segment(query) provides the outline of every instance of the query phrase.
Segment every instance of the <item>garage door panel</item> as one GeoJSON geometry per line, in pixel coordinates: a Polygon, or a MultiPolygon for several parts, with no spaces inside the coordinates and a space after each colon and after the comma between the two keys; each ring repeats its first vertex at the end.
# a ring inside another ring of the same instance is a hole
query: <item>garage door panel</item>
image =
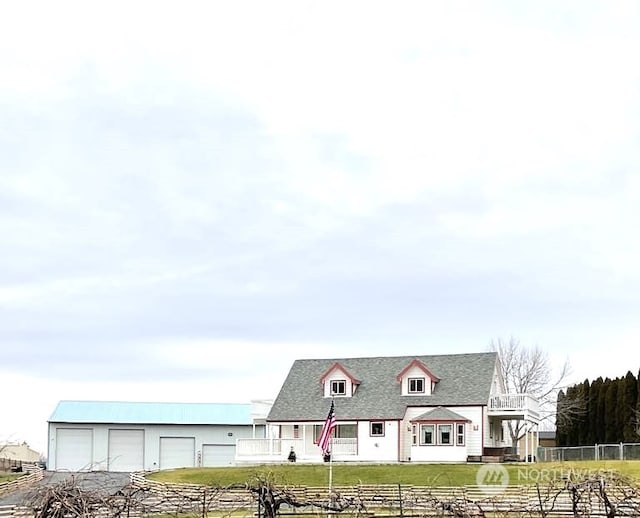
{"type": "Polygon", "coordinates": [[[195,467],[195,437],[160,437],[160,469],[169,469],[185,467],[195,467]]]}
{"type": "Polygon", "coordinates": [[[221,444],[204,444],[202,450],[202,463],[203,467],[221,466],[234,464],[235,460],[235,453],[236,449],[235,445],[221,444]]]}
{"type": "Polygon", "coordinates": [[[92,464],[93,442],[93,429],[81,428],[58,428],[56,431],[56,470],[83,471],[87,471],[91,469],[92,464]]]}
{"type": "Polygon", "coordinates": [[[108,470],[129,472],[134,471],[142,471],[144,468],[144,430],[138,429],[109,429],[109,449],[108,470]]]}

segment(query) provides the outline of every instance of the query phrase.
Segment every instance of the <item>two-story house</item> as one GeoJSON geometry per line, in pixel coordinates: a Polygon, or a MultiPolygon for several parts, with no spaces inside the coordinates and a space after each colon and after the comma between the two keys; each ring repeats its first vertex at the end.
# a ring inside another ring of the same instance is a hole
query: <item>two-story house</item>
{"type": "Polygon", "coordinates": [[[505,394],[497,353],[482,353],[333,359],[301,359],[294,362],[267,417],[267,437],[263,439],[238,439],[235,462],[284,462],[291,450],[295,450],[297,461],[323,462],[322,452],[316,443],[333,399],[337,424],[331,443],[332,460],[341,461],[378,462],[458,462],[495,454],[511,446],[506,424],[510,420],[524,420],[530,429],[535,429],[539,420],[537,400],[526,394],[505,394]]]}

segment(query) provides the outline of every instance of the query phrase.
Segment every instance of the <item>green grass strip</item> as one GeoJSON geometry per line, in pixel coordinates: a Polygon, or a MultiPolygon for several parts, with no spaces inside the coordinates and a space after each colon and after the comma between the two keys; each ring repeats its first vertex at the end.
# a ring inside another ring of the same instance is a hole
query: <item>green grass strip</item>
{"type": "MultiPolygon", "coordinates": [[[[478,471],[484,464],[368,464],[334,463],[332,467],[333,486],[350,486],[362,484],[397,484],[423,486],[465,486],[478,484],[478,471]]],[[[148,475],[149,479],[163,482],[196,484],[219,487],[241,484],[260,478],[268,478],[278,485],[326,487],[329,482],[329,464],[287,464],[209,468],[187,468],[155,472],[148,475]]],[[[616,473],[640,481],[640,461],[584,461],[582,462],[544,463],[527,464],[521,463],[507,463],[498,465],[507,469],[509,485],[523,485],[547,482],[573,476],[586,476],[616,473]]]]}

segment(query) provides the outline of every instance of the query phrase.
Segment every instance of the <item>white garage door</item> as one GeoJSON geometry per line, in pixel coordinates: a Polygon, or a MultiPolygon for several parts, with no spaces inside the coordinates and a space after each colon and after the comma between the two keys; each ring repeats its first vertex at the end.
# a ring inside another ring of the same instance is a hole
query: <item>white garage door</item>
{"type": "Polygon", "coordinates": [[[215,466],[221,466],[233,464],[235,460],[235,445],[204,444],[202,450],[202,464],[204,467],[215,466]]]}
{"type": "Polygon", "coordinates": [[[122,471],[126,472],[137,471],[142,471],[144,468],[144,430],[109,429],[109,447],[108,471],[122,471]]]}
{"type": "Polygon", "coordinates": [[[195,437],[160,437],[160,469],[170,469],[184,467],[194,467],[195,451],[195,437]]]}
{"type": "Polygon", "coordinates": [[[56,470],[83,471],[87,471],[91,469],[93,444],[93,429],[88,429],[58,428],[56,431],[56,470]]]}

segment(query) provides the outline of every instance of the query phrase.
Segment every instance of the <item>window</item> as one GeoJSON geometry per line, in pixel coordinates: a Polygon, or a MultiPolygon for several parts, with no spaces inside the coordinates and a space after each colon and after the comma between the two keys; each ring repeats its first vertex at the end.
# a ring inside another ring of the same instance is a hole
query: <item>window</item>
{"type": "Polygon", "coordinates": [[[408,378],[408,393],[425,393],[425,378],[408,378]]]}
{"type": "Polygon", "coordinates": [[[431,424],[424,424],[420,426],[421,431],[420,440],[420,445],[431,445],[435,444],[435,425],[431,424]]]}
{"type": "Polygon", "coordinates": [[[384,436],[384,423],[382,422],[371,422],[370,425],[370,436],[384,436]]]}
{"type": "Polygon", "coordinates": [[[346,381],[344,380],[332,380],[330,383],[330,394],[333,395],[346,395],[346,381]]]}
{"type": "MultiPolygon", "coordinates": [[[[357,438],[357,424],[338,424],[334,430],[332,437],[337,438],[357,438]]],[[[317,444],[318,443],[323,426],[322,424],[314,424],[313,431],[314,443],[317,444]]]]}
{"type": "Polygon", "coordinates": [[[293,437],[297,439],[300,435],[299,432],[299,425],[295,424],[293,426],[293,437]]]}
{"type": "Polygon", "coordinates": [[[334,434],[335,438],[357,438],[357,424],[341,424],[336,427],[334,434]]]}
{"type": "MultiPolygon", "coordinates": [[[[465,442],[466,424],[461,422],[455,423],[456,422],[446,423],[435,422],[431,423],[423,423],[419,424],[420,436],[418,446],[438,445],[447,446],[464,446],[465,442]]],[[[416,447],[415,428],[416,425],[413,425],[412,434],[412,445],[416,447]]]]}
{"type": "Polygon", "coordinates": [[[452,444],[452,436],[451,438],[452,424],[438,424],[438,434],[439,436],[438,443],[442,445],[448,445],[452,444]]]}
{"type": "Polygon", "coordinates": [[[412,425],[412,445],[414,446],[418,444],[417,437],[417,427],[416,425],[412,425]]]}

